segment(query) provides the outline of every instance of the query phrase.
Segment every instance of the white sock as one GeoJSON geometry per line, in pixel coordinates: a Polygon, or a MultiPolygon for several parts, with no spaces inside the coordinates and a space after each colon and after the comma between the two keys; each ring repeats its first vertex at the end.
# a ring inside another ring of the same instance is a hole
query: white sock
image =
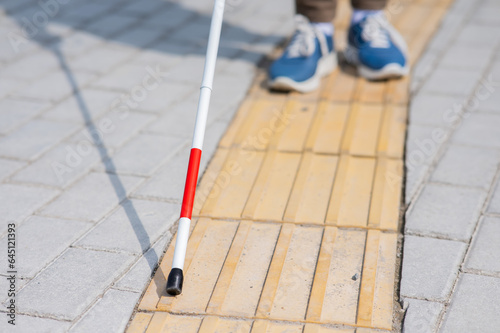
{"type": "Polygon", "coordinates": [[[313,25],[326,35],[329,36],[333,36],[334,32],[334,27],[332,23],[330,22],[311,22],[312,26],[313,25]]]}
{"type": "Polygon", "coordinates": [[[382,10],[364,10],[354,9],[353,12],[351,19],[351,25],[355,24],[359,22],[368,16],[379,14],[380,14],[384,11],[382,10]]]}

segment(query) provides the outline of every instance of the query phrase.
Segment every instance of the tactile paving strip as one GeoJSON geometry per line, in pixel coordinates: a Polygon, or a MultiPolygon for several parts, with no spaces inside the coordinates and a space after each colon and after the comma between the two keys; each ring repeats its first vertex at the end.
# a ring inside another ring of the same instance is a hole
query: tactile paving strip
{"type": "MultiPolygon", "coordinates": [[[[144,295],[128,328],[128,332],[279,333],[349,333],[387,332],[393,329],[393,309],[405,134],[406,128],[409,78],[379,82],[369,82],[339,69],[323,80],[320,90],[309,94],[272,94],[261,86],[266,74],[261,72],[223,138],[198,187],[194,208],[194,218],[186,256],[184,289],[180,296],[172,297],[165,293],[166,276],[170,270],[175,242],[174,238],[144,295]]],[[[451,1],[414,0],[401,3],[390,19],[403,34],[410,47],[410,63],[414,63],[451,1]]],[[[336,39],[341,49],[350,15],[348,1],[339,1],[336,39]]]]}

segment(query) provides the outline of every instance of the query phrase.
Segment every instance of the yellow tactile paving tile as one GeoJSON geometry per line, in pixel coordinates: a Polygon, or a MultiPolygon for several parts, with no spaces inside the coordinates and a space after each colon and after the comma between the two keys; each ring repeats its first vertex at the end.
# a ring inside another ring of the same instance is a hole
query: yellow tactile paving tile
{"type": "Polygon", "coordinates": [[[306,151],[310,151],[322,154],[340,154],[340,145],[342,141],[342,137],[346,127],[350,108],[350,104],[344,103],[338,103],[326,101],[320,101],[318,104],[318,108],[316,116],[309,132],[305,146],[306,151]]]}
{"type": "Polygon", "coordinates": [[[357,319],[357,324],[361,326],[390,329],[392,328],[393,296],[396,257],[397,235],[384,233],[376,230],[368,231],[366,244],[362,278],[360,292],[357,319]]]}
{"type": "Polygon", "coordinates": [[[222,163],[214,158],[214,162],[220,169],[219,176],[214,182],[199,216],[229,219],[248,219],[258,221],[289,222],[303,224],[334,225],[343,227],[374,228],[384,230],[398,230],[399,206],[401,201],[402,163],[395,159],[360,157],[345,155],[326,155],[307,152],[303,154],[272,151],[267,152],[239,150],[234,148],[225,155],[226,160],[222,163]],[[251,158],[251,163],[244,164],[247,158],[251,158]]]}
{"type": "MultiPolygon", "coordinates": [[[[185,277],[183,293],[176,297],[166,295],[165,286],[173,255],[175,238],[171,242],[126,332],[279,333],[365,333],[388,332],[393,329],[394,298],[403,173],[403,162],[410,77],[380,82],[369,82],[357,76],[352,68],[343,66],[322,81],[320,89],[308,94],[275,94],[265,89],[266,71],[260,70],[249,93],[222,139],[198,186],[184,271],[185,277]]],[[[413,0],[402,2],[393,0],[389,6],[389,19],[402,31],[409,45],[411,65],[418,58],[452,0],[413,0]]],[[[350,8],[347,0],[340,0],[336,25],[337,46],[344,46],[350,8]]]]}
{"type": "Polygon", "coordinates": [[[372,187],[376,164],[376,160],[372,158],[356,157],[345,155],[340,159],[332,194],[327,212],[326,223],[346,227],[366,227],[368,219],[369,210],[372,191],[372,187]]]}
{"type": "Polygon", "coordinates": [[[145,331],[136,331],[132,330],[132,325],[129,326],[127,333],[136,333],[140,332],[149,333],[192,333],[199,332],[200,326],[203,320],[201,317],[183,316],[178,316],[163,312],[155,312],[149,324],[149,325],[145,331]]]}
{"type": "Polygon", "coordinates": [[[264,320],[253,320],[234,318],[210,316],[196,316],[174,315],[159,312],[153,315],[149,313],[138,313],[134,319],[134,324],[129,326],[127,333],[142,333],[146,332],[165,333],[296,333],[354,333],[355,329],[336,328],[325,325],[282,322],[264,320]],[[135,318],[139,320],[146,315],[151,321],[149,327],[142,327],[138,329],[135,318]]]}
{"type": "Polygon", "coordinates": [[[385,107],[383,119],[377,146],[378,156],[388,157],[396,159],[402,159],[404,151],[404,143],[406,132],[406,126],[407,116],[406,107],[395,105],[389,105],[385,107]]]}
{"type": "Polygon", "coordinates": [[[377,141],[379,136],[379,132],[384,109],[382,104],[368,104],[352,103],[351,110],[347,126],[343,139],[341,148],[343,153],[358,156],[374,156],[376,152],[377,141]]]}
{"type": "Polygon", "coordinates": [[[403,161],[390,159],[378,159],[373,188],[368,225],[369,228],[385,230],[397,230],[399,221],[399,210],[402,193],[403,167],[403,161]]]}
{"type": "Polygon", "coordinates": [[[302,162],[293,187],[284,217],[284,221],[303,223],[308,223],[323,224],[326,216],[326,211],[331,194],[335,174],[339,158],[336,156],[332,156],[307,153],[303,155],[302,162]]]}
{"type": "MultiPolygon", "coordinates": [[[[378,96],[379,102],[367,102],[363,99],[358,103],[349,104],[324,100],[317,102],[301,101],[291,98],[281,106],[281,100],[279,108],[269,100],[257,101],[250,106],[244,102],[243,113],[248,112],[250,120],[242,121],[240,117],[236,117],[233,124],[238,130],[231,129],[221,142],[220,147],[225,148],[235,147],[245,150],[257,151],[272,150],[301,153],[310,150],[323,154],[347,154],[359,156],[388,156],[394,158],[402,158],[404,146],[406,118],[406,107],[382,103],[386,98],[386,90],[392,90],[391,98],[400,100],[396,87],[389,82],[383,85],[384,89],[374,94],[378,96]],[[275,111],[270,111],[270,105],[275,105],[275,111]],[[234,143],[229,142],[234,136],[234,143]]],[[[360,96],[368,96],[363,91],[360,96]]],[[[381,83],[372,83],[376,86],[381,83]]]]}
{"type": "Polygon", "coordinates": [[[251,190],[262,164],[265,153],[257,151],[249,151],[237,149],[231,149],[227,155],[224,165],[215,181],[200,213],[202,216],[212,216],[234,218],[239,218],[244,208],[251,190]]]}
{"type": "MultiPolygon", "coordinates": [[[[185,270],[185,285],[182,294],[174,298],[163,293],[158,300],[158,308],[176,314],[212,315],[253,319],[257,318],[298,322],[341,324],[389,329],[392,324],[394,269],[396,257],[397,234],[371,230],[339,229],[335,227],[323,227],[243,221],[239,222],[205,219],[198,220],[190,240],[190,245],[197,241],[197,248],[189,253],[189,264],[185,270]]],[[[156,322],[153,316],[150,326],[156,322]]],[[[171,244],[168,253],[174,248],[171,244]]]]}
{"type": "Polygon", "coordinates": [[[151,320],[154,314],[150,313],[139,312],[137,313],[136,313],[132,321],[127,330],[128,333],[144,333],[148,327],[151,320]]]}
{"type": "Polygon", "coordinates": [[[242,218],[249,218],[257,220],[281,220],[290,194],[301,158],[300,154],[276,152],[271,152],[267,154],[242,214],[242,218]]]}

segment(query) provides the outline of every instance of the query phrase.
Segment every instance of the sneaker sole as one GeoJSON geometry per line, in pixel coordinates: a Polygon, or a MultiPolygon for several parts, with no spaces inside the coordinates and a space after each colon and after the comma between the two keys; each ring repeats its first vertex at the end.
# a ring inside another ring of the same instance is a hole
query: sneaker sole
{"type": "Polygon", "coordinates": [[[363,77],[369,80],[379,80],[393,78],[398,78],[407,75],[409,71],[408,68],[395,63],[389,64],[378,70],[374,70],[369,68],[362,65],[358,65],[358,73],[363,77]]]}
{"type": "Polygon", "coordinates": [[[323,57],[318,61],[318,65],[316,71],[312,77],[304,81],[300,82],[295,81],[287,77],[278,77],[273,80],[270,80],[268,84],[271,89],[282,91],[292,91],[292,90],[304,93],[310,92],[315,90],[319,87],[321,78],[331,73],[337,66],[337,57],[335,51],[323,57]]]}
{"type": "Polygon", "coordinates": [[[356,66],[358,70],[359,75],[369,80],[380,80],[394,78],[398,78],[404,76],[408,74],[409,70],[408,66],[401,66],[400,64],[394,63],[388,64],[382,68],[377,70],[371,69],[359,63],[358,54],[357,50],[353,47],[349,45],[344,53],[346,61],[352,65],[356,66]]]}

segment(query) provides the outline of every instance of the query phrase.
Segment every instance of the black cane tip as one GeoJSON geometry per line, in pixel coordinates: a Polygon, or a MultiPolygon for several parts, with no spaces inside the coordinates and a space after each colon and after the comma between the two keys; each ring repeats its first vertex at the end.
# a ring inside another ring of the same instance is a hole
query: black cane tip
{"type": "Polygon", "coordinates": [[[183,282],[183,273],[182,269],[176,268],[172,268],[168,276],[166,289],[167,293],[173,296],[175,296],[181,294],[182,290],[183,282]]]}

